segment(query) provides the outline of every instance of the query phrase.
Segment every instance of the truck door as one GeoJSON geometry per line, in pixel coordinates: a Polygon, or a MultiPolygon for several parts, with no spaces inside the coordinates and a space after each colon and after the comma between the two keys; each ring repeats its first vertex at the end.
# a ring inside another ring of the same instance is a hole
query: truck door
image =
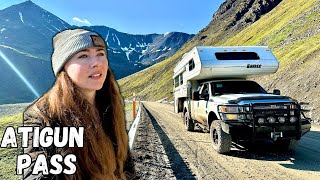
{"type": "Polygon", "coordinates": [[[198,113],[199,120],[202,124],[203,123],[206,121],[207,115],[206,111],[207,107],[207,105],[208,101],[206,99],[209,95],[209,87],[208,83],[204,83],[206,84],[203,84],[203,87],[199,94],[199,98],[198,113]]]}

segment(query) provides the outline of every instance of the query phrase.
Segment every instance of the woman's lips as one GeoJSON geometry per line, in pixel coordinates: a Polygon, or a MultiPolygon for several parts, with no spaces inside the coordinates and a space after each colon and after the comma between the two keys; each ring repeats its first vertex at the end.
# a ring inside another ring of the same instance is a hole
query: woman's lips
{"type": "Polygon", "coordinates": [[[101,73],[95,73],[97,74],[90,75],[89,78],[94,79],[100,79],[102,75],[101,73]]]}

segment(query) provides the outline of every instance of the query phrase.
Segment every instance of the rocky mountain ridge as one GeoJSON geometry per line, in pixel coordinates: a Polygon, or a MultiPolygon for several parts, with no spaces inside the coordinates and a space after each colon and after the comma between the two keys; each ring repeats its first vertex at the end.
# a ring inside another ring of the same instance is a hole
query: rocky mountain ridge
{"type": "MultiPolygon", "coordinates": [[[[29,102],[33,100],[36,96],[35,94],[41,94],[51,87],[54,81],[54,76],[51,68],[50,61],[52,50],[52,37],[57,33],[65,29],[76,28],[60,18],[37,5],[31,1],[25,1],[25,2],[11,6],[0,11],[0,50],[6,58],[6,61],[0,61],[2,69],[0,73],[0,80],[2,85],[0,88],[0,104],[6,103],[29,102]],[[32,94],[26,83],[18,73],[19,73],[39,92],[32,94]],[[8,74],[13,75],[8,79],[8,74]]],[[[108,57],[110,66],[118,79],[134,73],[161,61],[169,57],[189,39],[195,35],[178,32],[172,32],[164,34],[158,34],[136,35],[120,32],[112,28],[104,26],[84,26],[83,28],[98,32],[105,40],[108,47],[108,57]]]]}

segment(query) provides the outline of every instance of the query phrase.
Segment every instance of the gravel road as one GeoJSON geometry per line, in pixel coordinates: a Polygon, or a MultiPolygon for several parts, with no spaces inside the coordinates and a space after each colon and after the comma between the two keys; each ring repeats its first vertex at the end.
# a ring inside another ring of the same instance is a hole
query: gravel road
{"type": "MultiPolygon", "coordinates": [[[[150,135],[149,128],[153,129],[157,132],[169,161],[164,167],[171,166],[174,176],[178,179],[274,179],[320,179],[320,130],[319,126],[313,127],[311,131],[304,136],[300,142],[295,152],[280,152],[276,150],[272,144],[260,144],[257,148],[250,151],[233,147],[228,155],[222,155],[215,152],[212,147],[208,133],[202,133],[201,131],[187,132],[184,128],[183,122],[180,114],[173,113],[173,105],[150,102],[145,102],[144,105],[146,109],[143,117],[145,121],[149,118],[144,115],[148,115],[153,126],[141,124],[140,128],[145,133],[142,135],[148,139],[150,135]]],[[[141,167],[138,162],[137,171],[144,171],[147,169],[141,167]]],[[[142,150],[139,157],[140,161],[144,161],[143,152],[142,150]]],[[[150,152],[154,151],[152,146],[145,151],[150,152]]],[[[144,164],[148,169],[148,164],[144,164]]],[[[135,143],[139,144],[140,140],[135,143]]],[[[163,164],[161,162],[155,164],[163,164]]],[[[161,176],[157,178],[163,179],[161,176]]],[[[155,141],[152,138],[152,143],[155,141]]]]}

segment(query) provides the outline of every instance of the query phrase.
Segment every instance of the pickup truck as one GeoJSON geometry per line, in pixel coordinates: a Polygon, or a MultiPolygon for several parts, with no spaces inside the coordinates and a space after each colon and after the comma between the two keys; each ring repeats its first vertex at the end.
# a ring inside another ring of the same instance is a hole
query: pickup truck
{"type": "Polygon", "coordinates": [[[298,102],[286,96],[281,96],[279,90],[274,90],[273,95],[266,92],[260,85],[253,81],[235,79],[231,80],[215,80],[204,82],[200,85],[198,91],[194,91],[192,99],[184,102],[184,111],[183,111],[185,126],[188,131],[193,131],[196,123],[205,131],[210,131],[210,136],[215,150],[220,153],[226,153],[230,151],[232,141],[238,143],[241,141],[247,141],[252,142],[259,141],[272,140],[282,149],[293,150],[301,136],[310,130],[311,126],[308,118],[305,117],[298,102]]]}

